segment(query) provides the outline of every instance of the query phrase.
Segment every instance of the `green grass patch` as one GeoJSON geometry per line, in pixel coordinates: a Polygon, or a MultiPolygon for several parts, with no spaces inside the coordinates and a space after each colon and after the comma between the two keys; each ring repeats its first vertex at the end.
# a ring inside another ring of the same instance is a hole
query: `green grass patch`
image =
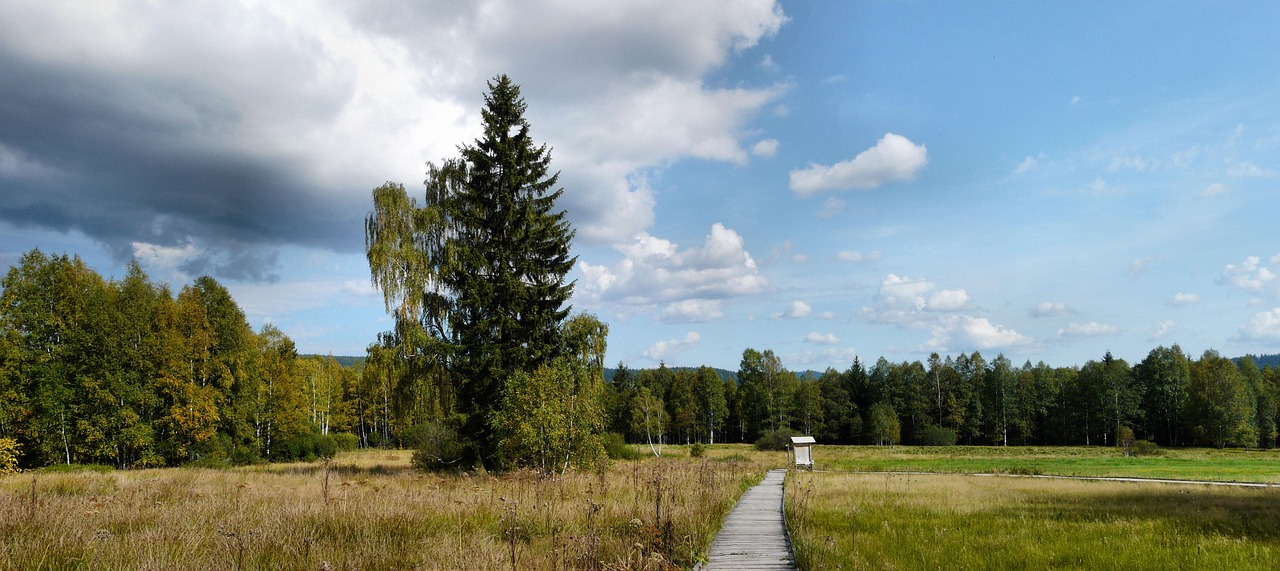
{"type": "Polygon", "coordinates": [[[1162,449],[1158,455],[1125,457],[1120,449],[1111,447],[977,447],[971,446],[933,447],[821,446],[814,452],[819,469],[841,471],[902,472],[1029,474],[1104,477],[1122,477],[1280,483],[1280,450],[1208,449],[1162,449]]]}
{"type": "Polygon", "coordinates": [[[787,513],[800,569],[941,569],[1274,569],[1280,554],[1280,491],[1272,489],[1230,488],[1209,486],[977,477],[941,474],[911,475],[827,473],[793,473],[788,483],[787,513]]]}

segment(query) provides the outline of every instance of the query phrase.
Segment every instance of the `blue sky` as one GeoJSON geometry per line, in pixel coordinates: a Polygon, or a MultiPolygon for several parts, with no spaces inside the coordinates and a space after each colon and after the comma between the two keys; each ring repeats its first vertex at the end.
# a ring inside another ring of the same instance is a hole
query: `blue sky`
{"type": "Polygon", "coordinates": [[[255,325],[274,322],[307,353],[358,354],[390,325],[364,263],[362,223],[372,188],[392,179],[419,193],[424,163],[452,155],[457,144],[477,136],[485,80],[504,72],[523,87],[534,137],[549,143],[566,192],[562,204],[578,229],[575,308],[594,312],[611,326],[608,361],[636,367],[707,364],[736,370],[743,348],[773,349],[790,369],[846,368],[853,358],[907,360],[972,351],[1058,365],[1081,364],[1109,352],[1134,362],[1158,345],[1180,344],[1193,355],[1211,348],[1228,355],[1280,352],[1280,240],[1270,224],[1280,200],[1280,48],[1274,26],[1280,11],[1273,3],[1006,3],[689,1],[613,2],[509,1],[476,3],[386,2],[360,6],[335,1],[281,6],[234,2],[166,7],[127,2],[64,5],[0,0],[0,186],[0,263],[8,266],[30,248],[78,254],[105,275],[119,277],[132,256],[155,278],[178,286],[207,273],[226,284],[255,325]]]}

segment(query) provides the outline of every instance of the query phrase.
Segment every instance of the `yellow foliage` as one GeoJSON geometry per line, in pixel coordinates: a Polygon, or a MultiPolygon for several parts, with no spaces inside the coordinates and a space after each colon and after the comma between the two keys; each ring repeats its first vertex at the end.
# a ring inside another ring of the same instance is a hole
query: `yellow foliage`
{"type": "Polygon", "coordinates": [[[20,454],[21,447],[16,440],[9,438],[0,438],[0,475],[18,472],[18,458],[20,454]]]}

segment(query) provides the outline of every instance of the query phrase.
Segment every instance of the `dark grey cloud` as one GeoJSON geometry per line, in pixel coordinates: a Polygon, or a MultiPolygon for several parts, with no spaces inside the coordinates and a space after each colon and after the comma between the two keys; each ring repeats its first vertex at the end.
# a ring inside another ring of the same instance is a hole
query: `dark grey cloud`
{"type": "Polygon", "coordinates": [[[305,175],[305,165],[239,148],[225,134],[245,119],[234,105],[194,85],[169,83],[154,77],[115,75],[88,66],[46,65],[9,50],[0,51],[0,67],[6,71],[0,86],[0,159],[5,161],[0,176],[5,198],[0,203],[0,220],[18,227],[33,227],[64,232],[76,230],[108,247],[119,258],[129,258],[135,241],[164,246],[198,245],[203,253],[187,263],[188,268],[232,279],[270,280],[278,246],[293,244],[349,252],[361,248],[361,208],[368,195],[361,191],[320,193],[305,175]]]}

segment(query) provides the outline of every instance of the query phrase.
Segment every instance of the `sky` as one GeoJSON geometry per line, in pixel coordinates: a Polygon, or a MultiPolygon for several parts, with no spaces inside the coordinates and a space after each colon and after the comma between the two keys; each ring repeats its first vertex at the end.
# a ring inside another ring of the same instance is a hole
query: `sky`
{"type": "Polygon", "coordinates": [[[226,285],[256,328],[273,322],[305,353],[359,355],[391,324],[364,257],[363,225],[375,186],[394,180],[419,197],[426,161],[441,161],[478,136],[486,81],[505,73],[521,86],[534,139],[548,144],[565,193],[559,203],[576,229],[573,306],[610,324],[607,361],[634,367],[709,365],[736,370],[744,349],[773,350],[791,370],[847,369],[853,359],[902,361],[971,352],[1066,367],[1112,354],[1135,363],[1156,346],[1178,344],[1194,357],[1211,348],[1227,356],[1280,352],[1280,233],[1273,228],[1280,195],[1280,5],[1272,2],[969,3],[900,1],[550,0],[315,2],[0,2],[0,267],[10,267],[29,249],[78,255],[106,277],[122,278],[130,258],[176,290],[204,274],[226,285]]]}

